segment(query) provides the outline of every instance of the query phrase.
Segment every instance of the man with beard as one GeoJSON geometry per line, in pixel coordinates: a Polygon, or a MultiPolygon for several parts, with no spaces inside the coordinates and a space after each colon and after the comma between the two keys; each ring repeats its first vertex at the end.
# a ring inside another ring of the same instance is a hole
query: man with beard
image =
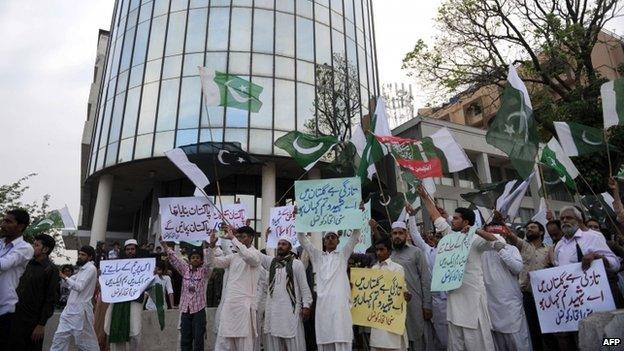
{"type": "Polygon", "coordinates": [[[542,269],[547,268],[547,260],[550,247],[543,244],[543,240],[545,232],[543,225],[536,221],[532,221],[525,224],[526,241],[520,239],[510,231],[503,234],[508,243],[514,245],[519,249],[522,256],[523,266],[519,280],[522,293],[525,314],[527,318],[533,349],[537,351],[542,350],[542,342],[543,336],[540,331],[538,316],[529,278],[529,272],[542,269]]]}
{"type": "Polygon", "coordinates": [[[307,283],[304,265],[300,260],[296,259],[291,237],[284,236],[279,239],[275,257],[262,255],[262,264],[267,271],[267,282],[268,286],[265,306],[264,333],[267,335],[265,349],[277,351],[306,351],[305,333],[303,326],[303,319],[309,318],[312,301],[312,294],[307,283]]]}
{"type": "MultiPolygon", "coordinates": [[[[139,350],[142,324],[143,294],[136,300],[109,304],[106,313],[104,323],[104,329],[108,337],[111,351],[124,350],[139,350]]],[[[128,259],[137,258],[138,252],[138,242],[134,239],[125,240],[124,247],[124,253],[120,259],[128,259]]]]}
{"type": "Polygon", "coordinates": [[[401,265],[404,270],[407,290],[412,296],[410,300],[407,304],[406,325],[409,341],[409,350],[425,350],[425,346],[426,342],[432,343],[432,340],[425,340],[425,323],[432,318],[430,289],[431,285],[431,275],[427,263],[427,259],[425,253],[417,247],[407,244],[407,228],[404,222],[399,221],[393,223],[391,234],[393,248],[391,256],[392,261],[401,265]]]}
{"type": "Polygon", "coordinates": [[[24,271],[28,262],[33,256],[33,248],[30,244],[23,240],[22,234],[29,224],[30,220],[29,214],[24,210],[20,209],[16,209],[7,212],[2,220],[0,224],[0,234],[3,238],[0,241],[0,350],[4,350],[8,348],[11,334],[11,326],[16,303],[18,302],[18,297],[16,291],[20,278],[24,271]]]}
{"type": "Polygon", "coordinates": [[[68,278],[62,272],[58,274],[68,285],[71,290],[67,303],[59,319],[59,323],[52,342],[50,351],[64,351],[69,350],[70,340],[73,336],[76,347],[80,350],[90,351],[95,350],[99,350],[99,346],[93,325],[94,321],[93,307],[91,302],[97,282],[97,270],[93,262],[96,256],[94,248],[90,246],[83,246],[78,252],[78,259],[76,264],[79,268],[75,274],[68,278]]]}
{"type": "Polygon", "coordinates": [[[12,335],[14,339],[12,343],[13,350],[26,351],[42,350],[46,322],[53,314],[59,291],[59,272],[55,265],[50,261],[49,256],[55,246],[54,238],[46,234],[40,234],[35,237],[33,245],[34,251],[34,257],[29,262],[17,288],[19,300],[17,304],[12,335]]]}
{"type": "MultiPolygon", "coordinates": [[[[447,307],[448,335],[448,350],[495,350],[491,329],[491,323],[488,310],[486,293],[484,284],[481,257],[486,250],[501,250],[506,246],[492,234],[481,229],[477,229],[470,248],[461,287],[448,293],[447,307]]],[[[423,186],[418,186],[418,193],[438,231],[444,235],[469,229],[475,222],[475,212],[466,208],[456,208],[449,226],[446,219],[442,217],[435,204],[423,186]]]]}

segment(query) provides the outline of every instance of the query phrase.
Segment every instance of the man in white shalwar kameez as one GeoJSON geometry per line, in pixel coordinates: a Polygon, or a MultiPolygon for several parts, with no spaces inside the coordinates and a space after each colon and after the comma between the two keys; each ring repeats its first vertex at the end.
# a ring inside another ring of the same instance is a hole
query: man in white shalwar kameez
{"type": "MultiPolygon", "coordinates": [[[[519,275],[523,268],[523,261],[519,250],[514,246],[507,244],[499,252],[489,251],[482,254],[483,277],[487,295],[488,310],[490,314],[492,326],[492,332],[496,350],[501,351],[511,350],[522,351],[532,351],[532,346],[527,321],[524,310],[522,294],[519,283],[519,275]]],[[[496,236],[500,241],[506,243],[502,237],[496,236]]],[[[489,232],[495,233],[497,232],[486,227],[489,232]]]]}
{"type": "MultiPolygon", "coordinates": [[[[375,328],[371,328],[370,337],[370,341],[371,351],[405,351],[408,349],[409,343],[407,332],[407,328],[402,335],[397,334],[384,330],[375,328]]],[[[405,277],[405,274],[403,266],[392,261],[390,257],[392,250],[392,243],[388,240],[383,239],[375,243],[375,251],[378,261],[372,268],[394,272],[396,272],[405,277]]],[[[410,299],[409,293],[405,290],[406,300],[410,299]]],[[[403,289],[407,289],[406,285],[403,289]]]]}
{"type": "Polygon", "coordinates": [[[232,228],[227,228],[225,238],[231,240],[237,252],[224,256],[213,256],[214,267],[228,269],[228,274],[225,292],[222,298],[222,307],[220,315],[215,351],[252,351],[254,347],[254,340],[257,336],[256,314],[257,308],[257,289],[259,269],[261,262],[261,253],[252,246],[256,231],[247,226],[236,229],[236,237],[232,228]]]}
{"type": "Polygon", "coordinates": [[[97,269],[93,263],[96,254],[94,249],[89,246],[83,246],[78,252],[78,259],[77,264],[79,267],[75,274],[70,277],[66,277],[62,272],[59,275],[65,282],[70,290],[70,294],[68,298],[67,303],[59,319],[59,323],[53,338],[50,350],[55,351],[62,351],[69,350],[70,341],[73,336],[76,347],[84,351],[93,351],[100,350],[94,328],[94,315],[91,300],[93,296],[97,280],[97,269]]]}
{"type": "Polygon", "coordinates": [[[347,275],[348,261],[358,241],[361,234],[360,230],[354,230],[347,243],[340,252],[336,250],[339,242],[338,234],[329,231],[324,234],[323,242],[326,251],[322,251],[315,247],[303,233],[298,233],[298,239],[310,257],[315,275],[317,295],[315,319],[315,329],[318,351],[351,351],[353,338],[352,320],[350,310],[350,302],[351,292],[350,283],[347,275]]]}
{"type": "Polygon", "coordinates": [[[308,318],[310,314],[310,307],[313,301],[312,294],[308,286],[304,265],[300,260],[296,259],[291,237],[284,236],[279,238],[275,257],[262,255],[262,265],[266,271],[266,296],[264,320],[264,331],[266,338],[265,350],[278,351],[306,351],[305,333],[303,325],[303,318],[308,318]]]}
{"type": "MultiPolygon", "coordinates": [[[[448,293],[447,306],[448,334],[448,350],[489,351],[495,350],[491,329],[491,324],[487,304],[487,298],[484,284],[481,257],[483,252],[490,250],[499,250],[505,247],[494,235],[479,228],[473,237],[466,264],[462,284],[459,288],[448,293]]],[[[441,215],[435,204],[423,186],[418,186],[418,192],[433,222],[437,232],[445,235],[467,229],[475,223],[475,215],[473,211],[466,208],[456,208],[450,226],[441,215]]]]}

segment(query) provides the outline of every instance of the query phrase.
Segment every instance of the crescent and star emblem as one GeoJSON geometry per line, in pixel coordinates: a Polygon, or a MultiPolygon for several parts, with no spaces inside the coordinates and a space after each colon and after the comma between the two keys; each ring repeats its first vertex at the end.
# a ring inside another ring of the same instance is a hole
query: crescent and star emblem
{"type": "MultiPolygon", "coordinates": [[[[239,93],[236,89],[231,86],[232,80],[228,80],[228,81],[224,83],[224,84],[228,90],[229,93],[237,102],[242,103],[247,103],[252,100],[252,98],[248,96],[244,96],[239,93]]],[[[244,86],[241,86],[240,89],[242,91],[246,91],[248,87],[244,86]]]]}
{"type": "Polygon", "coordinates": [[[299,136],[297,136],[293,142],[293,147],[297,152],[301,154],[308,155],[312,154],[322,149],[324,145],[324,143],[322,142],[316,146],[307,148],[300,145],[299,142],[299,136]]]}
{"type": "Polygon", "coordinates": [[[230,165],[230,163],[225,162],[223,159],[223,155],[226,153],[231,153],[227,150],[220,150],[217,156],[218,159],[221,164],[226,165],[230,165]]]}
{"type": "Polygon", "coordinates": [[[587,134],[586,136],[587,130],[584,130],[582,134],[582,141],[587,144],[594,146],[597,146],[602,144],[603,143],[602,140],[598,141],[598,142],[590,140],[587,136],[587,134]]]}
{"type": "Polygon", "coordinates": [[[510,136],[517,133],[523,133],[524,135],[525,142],[528,142],[528,117],[524,111],[520,110],[521,111],[516,111],[510,114],[507,118],[506,122],[510,124],[505,123],[505,132],[510,136]],[[514,128],[513,118],[517,120],[517,132],[514,128]]]}

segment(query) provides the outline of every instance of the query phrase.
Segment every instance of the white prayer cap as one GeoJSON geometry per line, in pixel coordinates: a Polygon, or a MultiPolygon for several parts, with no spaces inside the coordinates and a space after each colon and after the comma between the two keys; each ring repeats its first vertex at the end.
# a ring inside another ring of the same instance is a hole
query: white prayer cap
{"type": "Polygon", "coordinates": [[[127,247],[129,245],[137,245],[138,247],[138,243],[137,240],[133,239],[129,239],[125,241],[124,246],[125,247],[127,247]]]}
{"type": "Polygon", "coordinates": [[[294,246],[294,238],[290,237],[292,236],[283,235],[278,238],[278,241],[285,241],[289,243],[291,247],[290,246],[290,251],[292,252],[296,252],[296,250],[294,246]]]}
{"type": "Polygon", "coordinates": [[[401,221],[397,221],[393,223],[392,222],[391,228],[394,229],[398,229],[396,228],[407,230],[407,226],[406,226],[405,222],[401,221]]]}
{"type": "Polygon", "coordinates": [[[338,238],[339,236],[336,232],[330,231],[326,231],[328,232],[324,232],[323,235],[323,239],[329,235],[336,235],[338,238]]]}

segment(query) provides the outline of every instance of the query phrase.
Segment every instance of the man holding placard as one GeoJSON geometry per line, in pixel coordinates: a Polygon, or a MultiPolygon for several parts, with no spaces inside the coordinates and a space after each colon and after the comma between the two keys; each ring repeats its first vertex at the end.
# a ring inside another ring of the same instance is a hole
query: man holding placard
{"type": "Polygon", "coordinates": [[[59,323],[52,342],[50,350],[54,351],[69,350],[70,340],[73,336],[76,345],[80,350],[93,351],[99,350],[99,347],[93,324],[94,320],[93,307],[91,301],[94,293],[97,280],[97,270],[93,262],[96,255],[95,250],[90,246],[83,246],[78,252],[77,266],[79,267],[76,273],[70,277],[65,276],[62,272],[59,275],[67,285],[71,291],[64,309],[59,319],[59,323]]]}
{"type": "MultiPolygon", "coordinates": [[[[436,230],[444,235],[448,235],[454,232],[467,231],[471,228],[466,257],[465,265],[460,286],[448,293],[447,308],[448,332],[448,350],[494,350],[495,348],[491,332],[491,323],[488,310],[486,293],[484,284],[481,257],[483,252],[490,250],[500,250],[506,245],[501,242],[492,234],[481,229],[473,228],[475,221],[475,212],[466,208],[456,208],[450,226],[446,219],[442,217],[434,202],[423,187],[419,185],[418,192],[435,226],[436,230]]],[[[439,244],[433,276],[436,277],[435,269],[439,268],[440,249],[445,247],[444,238],[439,244]]],[[[432,290],[436,282],[432,280],[432,290]]]]}

